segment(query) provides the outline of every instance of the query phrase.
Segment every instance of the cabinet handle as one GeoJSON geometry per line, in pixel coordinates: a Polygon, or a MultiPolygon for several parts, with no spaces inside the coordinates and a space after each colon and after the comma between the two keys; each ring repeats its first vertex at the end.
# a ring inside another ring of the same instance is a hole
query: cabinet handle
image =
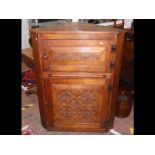
{"type": "Polygon", "coordinates": [[[43,54],[43,59],[46,59],[44,60],[48,59],[48,54],[46,53],[43,54]]]}

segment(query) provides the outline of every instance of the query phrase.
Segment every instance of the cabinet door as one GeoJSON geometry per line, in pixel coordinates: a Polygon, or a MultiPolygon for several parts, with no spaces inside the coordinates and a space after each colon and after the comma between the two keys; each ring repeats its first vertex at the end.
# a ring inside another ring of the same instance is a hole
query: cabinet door
{"type": "Polygon", "coordinates": [[[55,41],[57,40],[52,40],[46,41],[48,40],[43,40],[42,43],[41,60],[43,69],[41,70],[46,71],[67,72],[108,72],[110,71],[109,67],[111,62],[115,61],[111,53],[109,44],[107,40],[61,40],[55,41]]]}
{"type": "Polygon", "coordinates": [[[51,123],[54,127],[59,128],[73,128],[71,129],[78,128],[101,128],[103,124],[106,120],[109,100],[110,94],[108,90],[109,80],[110,79],[98,78],[61,78],[56,77],[46,80],[44,80],[49,82],[45,82],[45,89],[46,89],[45,93],[47,97],[48,103],[52,106],[48,106],[48,121],[53,123],[51,123]]]}

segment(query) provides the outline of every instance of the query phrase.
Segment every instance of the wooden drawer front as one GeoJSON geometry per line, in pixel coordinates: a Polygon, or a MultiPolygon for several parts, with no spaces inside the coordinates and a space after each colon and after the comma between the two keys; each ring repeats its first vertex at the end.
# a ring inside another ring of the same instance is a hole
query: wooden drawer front
{"type": "Polygon", "coordinates": [[[110,46],[108,42],[109,41],[102,41],[102,46],[98,40],[94,41],[90,40],[76,40],[78,41],[72,40],[63,40],[65,41],[59,40],[57,41],[53,40],[47,41],[47,40],[42,42],[41,51],[40,53],[42,66],[42,70],[45,71],[73,72],[110,72],[110,68],[109,68],[111,61],[115,61],[115,56],[112,56],[110,46]]]}
{"type": "Polygon", "coordinates": [[[49,100],[52,108],[53,108],[52,113],[53,111],[53,123],[55,127],[59,127],[64,125],[68,125],[72,126],[80,124],[86,125],[87,124],[89,125],[94,123],[95,124],[101,124],[106,119],[107,113],[107,106],[109,97],[108,90],[107,92],[109,80],[106,80],[102,78],[87,78],[83,79],[79,78],[60,78],[56,77],[56,78],[49,79],[49,84],[44,86],[46,87],[50,87],[49,92],[45,92],[48,94],[50,93],[51,97],[49,100]]]}

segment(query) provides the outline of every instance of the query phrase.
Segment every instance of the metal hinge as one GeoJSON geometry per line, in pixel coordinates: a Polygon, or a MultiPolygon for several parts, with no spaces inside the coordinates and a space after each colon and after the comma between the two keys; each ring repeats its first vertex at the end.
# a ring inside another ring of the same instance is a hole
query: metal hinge
{"type": "Polygon", "coordinates": [[[110,84],[109,83],[108,88],[109,92],[113,91],[112,90],[112,85],[110,84]]]}
{"type": "Polygon", "coordinates": [[[116,52],[116,45],[112,45],[111,48],[112,53],[116,52]]]}

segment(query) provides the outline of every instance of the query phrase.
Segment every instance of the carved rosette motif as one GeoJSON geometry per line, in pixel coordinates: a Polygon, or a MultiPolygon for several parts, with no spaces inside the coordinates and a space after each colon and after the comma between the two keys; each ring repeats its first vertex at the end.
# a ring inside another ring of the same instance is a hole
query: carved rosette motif
{"type": "Polygon", "coordinates": [[[79,122],[90,122],[94,121],[95,122],[99,121],[99,114],[101,110],[101,106],[102,104],[100,100],[99,102],[98,96],[96,93],[90,90],[76,91],[78,92],[71,90],[62,90],[57,93],[57,111],[58,111],[57,115],[57,119],[60,121],[66,120],[65,121],[65,122],[69,121],[70,122],[74,121],[79,122]]]}

